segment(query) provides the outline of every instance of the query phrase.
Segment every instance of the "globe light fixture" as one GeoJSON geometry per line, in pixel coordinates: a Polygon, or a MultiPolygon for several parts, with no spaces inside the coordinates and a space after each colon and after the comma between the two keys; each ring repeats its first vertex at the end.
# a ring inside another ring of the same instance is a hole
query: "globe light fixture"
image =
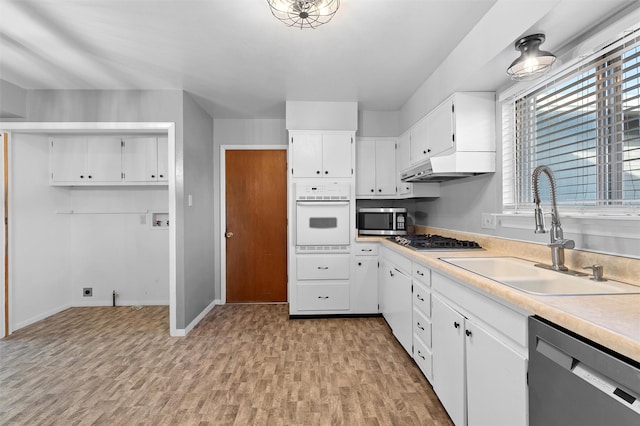
{"type": "Polygon", "coordinates": [[[302,28],[314,28],[327,23],[332,19],[339,7],[339,0],[267,0],[273,15],[288,26],[302,28]]]}

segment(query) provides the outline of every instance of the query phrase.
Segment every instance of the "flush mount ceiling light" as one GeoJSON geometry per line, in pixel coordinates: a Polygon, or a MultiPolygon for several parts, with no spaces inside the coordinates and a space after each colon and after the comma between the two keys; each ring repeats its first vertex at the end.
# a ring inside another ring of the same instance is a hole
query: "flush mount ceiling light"
{"type": "Polygon", "coordinates": [[[523,37],[515,43],[515,48],[521,52],[520,56],[514,61],[507,70],[507,74],[511,75],[511,79],[517,81],[534,79],[548,72],[553,64],[556,60],[556,56],[549,52],[540,50],[539,47],[545,40],[545,34],[534,34],[523,37]]]}
{"type": "Polygon", "coordinates": [[[314,28],[327,23],[332,19],[339,7],[339,0],[267,0],[268,3],[274,16],[288,26],[303,28],[314,28]]]}

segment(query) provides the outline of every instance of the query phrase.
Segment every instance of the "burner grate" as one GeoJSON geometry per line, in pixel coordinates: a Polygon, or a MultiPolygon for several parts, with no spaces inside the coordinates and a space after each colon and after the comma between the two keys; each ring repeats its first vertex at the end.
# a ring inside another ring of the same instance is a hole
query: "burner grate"
{"type": "Polygon", "coordinates": [[[459,240],[454,238],[445,237],[438,235],[424,234],[422,235],[418,235],[390,238],[390,239],[398,244],[417,250],[455,250],[478,249],[483,249],[476,241],[459,240]]]}

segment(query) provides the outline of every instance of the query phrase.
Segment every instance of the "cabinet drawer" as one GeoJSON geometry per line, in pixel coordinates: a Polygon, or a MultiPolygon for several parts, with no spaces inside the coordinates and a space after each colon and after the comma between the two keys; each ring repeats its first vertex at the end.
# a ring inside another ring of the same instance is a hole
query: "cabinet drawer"
{"type": "Polygon", "coordinates": [[[431,270],[423,265],[413,262],[413,270],[412,274],[414,279],[418,280],[429,288],[431,285],[431,270]]]}
{"type": "Polygon", "coordinates": [[[413,356],[416,363],[427,379],[431,382],[433,381],[432,356],[431,352],[421,340],[414,335],[414,352],[413,356]]]}
{"type": "Polygon", "coordinates": [[[420,310],[427,318],[431,318],[431,292],[424,286],[418,282],[414,280],[413,283],[413,303],[414,307],[420,310]]]}
{"type": "Polygon", "coordinates": [[[298,255],[296,258],[296,274],[298,280],[324,280],[349,279],[349,254],[345,255],[298,255]]]}
{"type": "Polygon", "coordinates": [[[306,284],[297,286],[298,306],[298,310],[304,311],[307,310],[311,311],[320,310],[349,310],[349,283],[341,283],[339,284],[306,284]]]}
{"type": "Polygon", "coordinates": [[[378,254],[378,244],[357,244],[355,245],[354,254],[357,256],[377,256],[378,254]]]}
{"type": "Polygon", "coordinates": [[[431,321],[422,314],[419,310],[414,308],[413,313],[413,330],[414,336],[419,337],[426,347],[431,347],[431,321]]]}

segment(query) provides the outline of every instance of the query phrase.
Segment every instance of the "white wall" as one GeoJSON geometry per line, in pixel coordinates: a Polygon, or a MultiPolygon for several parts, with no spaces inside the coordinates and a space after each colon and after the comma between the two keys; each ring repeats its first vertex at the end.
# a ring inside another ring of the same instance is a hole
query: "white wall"
{"type": "Polygon", "coordinates": [[[166,187],[132,188],[79,188],[49,186],[49,145],[47,135],[25,134],[14,134],[11,141],[10,166],[10,239],[11,307],[12,329],[17,329],[71,306],[100,305],[112,305],[111,293],[115,289],[120,295],[118,304],[169,304],[169,246],[168,231],[152,229],[150,225],[150,215],[130,214],[94,214],[103,212],[168,211],[168,191],[166,187]],[[82,287],[93,287],[93,297],[82,297],[82,287]],[[92,214],[68,214],[72,211],[92,214]]]}
{"type": "Polygon", "coordinates": [[[152,212],[168,212],[168,187],[126,187],[114,189],[110,187],[100,188],[75,187],[67,189],[71,197],[71,210],[81,213],[70,215],[70,253],[71,275],[69,282],[69,295],[72,306],[107,306],[112,304],[112,293],[114,289],[118,295],[116,305],[169,305],[169,233],[167,228],[152,228],[152,212]],[[93,297],[83,297],[83,287],[93,287],[93,297]],[[127,213],[150,211],[146,214],[129,214],[127,213]],[[115,211],[119,214],[102,214],[115,211]]]}
{"type": "Polygon", "coordinates": [[[1,79],[0,80],[0,118],[9,119],[24,118],[26,114],[26,90],[20,87],[1,79]]]}
{"type": "MultiPolygon", "coordinates": [[[[220,175],[220,146],[225,145],[282,145],[285,150],[287,146],[287,133],[284,119],[214,119],[214,176],[215,180],[214,193],[214,202],[216,206],[221,206],[220,175]]],[[[222,236],[220,230],[221,222],[220,209],[216,207],[214,217],[214,240],[216,253],[221,253],[222,236]]],[[[221,259],[218,254],[215,258],[216,281],[215,286],[217,299],[221,298],[221,286],[222,278],[220,274],[222,269],[220,263],[221,259]]]]}
{"type": "Polygon", "coordinates": [[[9,165],[10,174],[9,187],[10,201],[9,224],[9,268],[11,284],[10,291],[10,325],[12,330],[22,327],[46,317],[70,306],[68,283],[71,271],[70,254],[70,215],[55,215],[56,210],[68,210],[70,206],[70,193],[62,188],[53,188],[48,185],[48,173],[49,149],[46,137],[39,135],[20,134],[13,137],[10,142],[9,165]]]}
{"type": "Polygon", "coordinates": [[[358,113],[358,125],[357,137],[397,137],[402,133],[400,130],[400,111],[374,111],[360,110],[358,113]]]}

